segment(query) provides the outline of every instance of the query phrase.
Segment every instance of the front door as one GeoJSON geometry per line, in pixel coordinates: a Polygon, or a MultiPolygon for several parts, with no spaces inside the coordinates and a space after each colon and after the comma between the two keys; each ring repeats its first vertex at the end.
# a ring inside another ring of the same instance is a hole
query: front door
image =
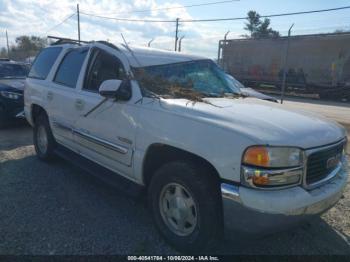
{"type": "Polygon", "coordinates": [[[74,135],[75,140],[80,147],[79,149],[84,156],[120,174],[128,177],[132,175],[132,159],[134,147],[136,124],[135,118],[137,113],[137,108],[132,98],[128,101],[116,101],[113,99],[109,99],[103,102],[100,106],[96,107],[104,99],[98,92],[99,87],[103,81],[111,79],[117,79],[122,80],[126,78],[124,66],[119,58],[107,52],[94,47],[91,51],[83,85],[78,95],[79,98],[84,105],[85,113],[78,118],[74,135]]]}

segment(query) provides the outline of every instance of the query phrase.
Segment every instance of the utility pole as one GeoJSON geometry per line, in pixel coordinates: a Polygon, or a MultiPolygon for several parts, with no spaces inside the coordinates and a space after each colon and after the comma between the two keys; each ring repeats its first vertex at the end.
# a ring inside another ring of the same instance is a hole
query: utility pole
{"type": "Polygon", "coordinates": [[[182,42],[182,41],[185,36],[182,36],[179,41],[179,46],[178,51],[181,52],[182,42]]]}
{"type": "Polygon", "coordinates": [[[77,4],[77,14],[78,28],[78,42],[80,45],[80,17],[79,8],[79,4],[77,4]]]}
{"type": "Polygon", "coordinates": [[[179,22],[179,18],[176,19],[176,24],[175,39],[175,51],[177,51],[177,47],[178,37],[178,30],[179,22]]]}
{"type": "Polygon", "coordinates": [[[10,51],[9,47],[8,34],[6,29],[6,35],[7,49],[8,58],[10,58],[10,51]]]}
{"type": "Polygon", "coordinates": [[[150,47],[152,42],[154,41],[154,38],[152,38],[148,43],[148,47],[150,47]]]}
{"type": "Polygon", "coordinates": [[[287,44],[286,48],[284,64],[283,77],[282,83],[281,100],[281,104],[283,104],[285,89],[286,82],[287,68],[288,63],[289,49],[290,41],[291,31],[294,25],[294,22],[289,29],[288,34],[287,40],[287,44]]]}

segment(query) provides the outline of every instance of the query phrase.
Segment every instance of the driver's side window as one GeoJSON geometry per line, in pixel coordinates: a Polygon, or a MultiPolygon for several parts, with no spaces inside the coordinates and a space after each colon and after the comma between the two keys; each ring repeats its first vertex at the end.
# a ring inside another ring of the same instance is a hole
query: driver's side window
{"type": "Polygon", "coordinates": [[[94,49],[91,54],[86,76],[84,83],[83,89],[87,91],[97,92],[102,82],[106,80],[115,79],[121,80],[125,79],[125,71],[122,64],[120,60],[104,51],[98,49],[94,49]]]}

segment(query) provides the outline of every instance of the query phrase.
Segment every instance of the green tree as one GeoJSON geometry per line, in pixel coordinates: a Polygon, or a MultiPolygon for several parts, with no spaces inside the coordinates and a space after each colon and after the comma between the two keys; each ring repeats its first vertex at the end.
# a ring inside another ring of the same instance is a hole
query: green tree
{"type": "Polygon", "coordinates": [[[268,38],[279,37],[280,33],[277,31],[273,30],[270,26],[270,19],[266,18],[262,20],[260,15],[255,11],[249,11],[247,15],[247,21],[248,21],[245,25],[244,29],[246,30],[251,34],[247,35],[243,35],[247,38],[268,38]]]}
{"type": "Polygon", "coordinates": [[[28,36],[24,35],[16,38],[16,40],[17,48],[21,50],[36,51],[38,51],[45,47],[47,44],[47,43],[46,39],[40,37],[34,36],[28,36]]]}
{"type": "Polygon", "coordinates": [[[47,40],[44,38],[39,37],[35,36],[30,36],[22,35],[24,36],[20,36],[15,39],[15,44],[10,46],[10,58],[14,60],[23,60],[30,57],[34,56],[42,49],[48,45],[47,40]]]}
{"type": "Polygon", "coordinates": [[[335,33],[349,33],[350,31],[350,30],[344,29],[338,29],[333,32],[335,33]]]}

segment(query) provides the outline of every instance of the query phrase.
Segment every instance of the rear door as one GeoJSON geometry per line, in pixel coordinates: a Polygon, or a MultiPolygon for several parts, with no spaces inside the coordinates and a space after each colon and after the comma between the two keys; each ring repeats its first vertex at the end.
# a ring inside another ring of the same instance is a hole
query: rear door
{"type": "Polygon", "coordinates": [[[57,141],[62,144],[73,149],[74,149],[73,132],[75,122],[78,118],[84,108],[79,99],[77,99],[77,85],[81,78],[80,73],[87,55],[88,51],[87,47],[73,48],[67,51],[63,57],[53,77],[48,91],[46,97],[49,110],[49,117],[53,133],[57,141]]]}

